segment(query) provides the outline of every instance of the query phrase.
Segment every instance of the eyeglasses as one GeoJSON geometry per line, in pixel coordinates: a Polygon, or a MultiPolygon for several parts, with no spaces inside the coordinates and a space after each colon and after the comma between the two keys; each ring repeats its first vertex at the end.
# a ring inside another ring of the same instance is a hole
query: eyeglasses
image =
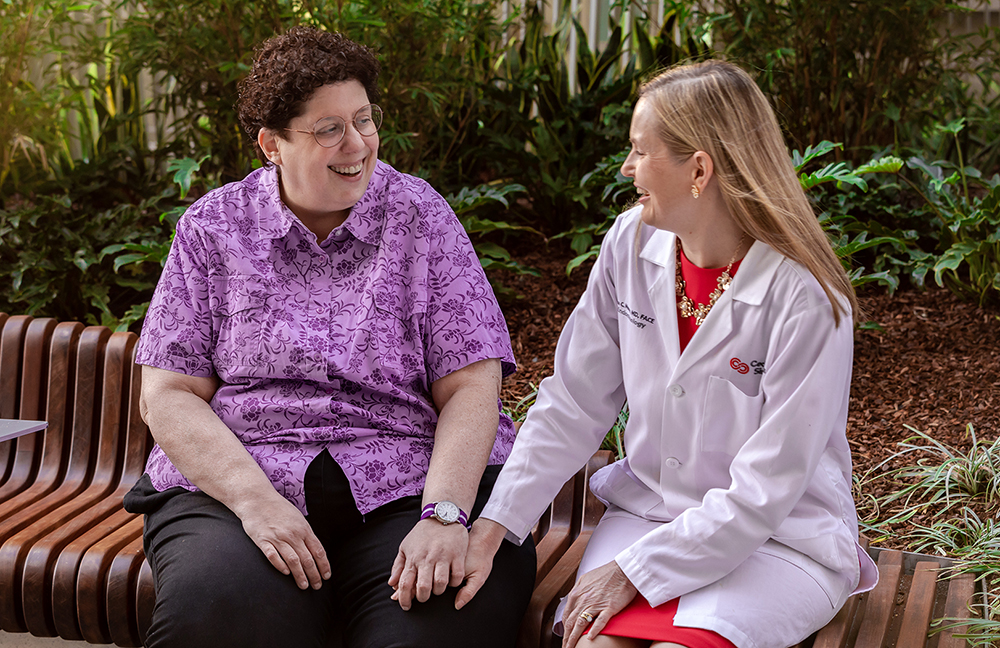
{"type": "MultiPolygon", "coordinates": [[[[321,119],[314,124],[312,130],[301,130],[288,128],[282,129],[287,131],[312,134],[315,140],[321,147],[330,148],[337,146],[342,140],[346,132],[346,124],[344,119],[338,116],[329,116],[321,119]]],[[[377,104],[369,104],[356,111],[351,119],[355,129],[361,136],[369,136],[375,134],[382,124],[383,112],[377,104]]]]}

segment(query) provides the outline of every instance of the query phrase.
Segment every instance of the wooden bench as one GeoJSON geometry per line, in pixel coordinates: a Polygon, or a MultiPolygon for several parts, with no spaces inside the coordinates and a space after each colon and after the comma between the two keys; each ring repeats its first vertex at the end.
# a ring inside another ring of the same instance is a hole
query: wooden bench
{"type": "MultiPolygon", "coordinates": [[[[0,630],[122,646],[141,646],[150,618],[155,596],[152,575],[142,551],[142,518],[123,511],[122,497],[141,474],[153,441],[138,413],[140,372],[133,362],[137,336],[100,327],[0,313],[0,419],[47,420],[48,429],[0,442],[0,630]]],[[[905,647],[954,648],[965,644],[950,633],[937,634],[924,644],[931,619],[944,616],[968,617],[967,604],[974,594],[971,576],[941,579],[937,571],[947,560],[874,549],[882,579],[875,591],[851,599],[835,620],[797,648],[860,648],[905,647]]],[[[558,600],[572,587],[580,557],[604,507],[587,489],[588,477],[611,460],[609,452],[599,452],[562,488],[534,530],[538,559],[536,588],[519,632],[518,648],[546,648],[560,645],[550,629],[558,600]]]]}

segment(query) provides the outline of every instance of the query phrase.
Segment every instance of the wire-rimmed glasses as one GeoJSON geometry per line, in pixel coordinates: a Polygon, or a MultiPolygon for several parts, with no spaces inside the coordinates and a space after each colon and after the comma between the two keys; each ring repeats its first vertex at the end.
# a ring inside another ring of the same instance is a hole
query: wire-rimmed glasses
{"type": "MultiPolygon", "coordinates": [[[[287,131],[312,134],[315,140],[321,147],[330,148],[337,146],[342,140],[346,132],[346,124],[344,119],[338,116],[329,116],[321,119],[314,124],[312,130],[304,130],[285,128],[287,131]]],[[[375,134],[379,129],[382,123],[383,115],[382,109],[376,104],[368,104],[357,110],[350,120],[359,134],[363,136],[369,136],[375,134]]]]}

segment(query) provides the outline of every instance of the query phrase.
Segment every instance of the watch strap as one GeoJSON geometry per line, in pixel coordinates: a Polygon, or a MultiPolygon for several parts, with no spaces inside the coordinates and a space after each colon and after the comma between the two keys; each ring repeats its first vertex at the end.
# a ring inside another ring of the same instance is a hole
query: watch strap
{"type": "MultiPolygon", "coordinates": [[[[421,511],[420,520],[432,518],[437,519],[446,525],[451,523],[440,519],[435,516],[435,510],[438,502],[432,502],[424,506],[421,511]]],[[[471,530],[471,525],[469,521],[467,513],[459,507],[455,506],[459,510],[457,522],[464,526],[467,530],[471,530]]]]}

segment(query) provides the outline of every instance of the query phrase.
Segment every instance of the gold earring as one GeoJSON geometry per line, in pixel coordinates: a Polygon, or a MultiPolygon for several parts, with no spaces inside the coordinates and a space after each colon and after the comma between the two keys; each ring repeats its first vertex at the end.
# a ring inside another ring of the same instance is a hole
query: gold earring
{"type": "Polygon", "coordinates": [[[695,186],[693,183],[691,190],[691,193],[694,199],[698,199],[700,196],[700,191],[696,184],[695,186]]]}

